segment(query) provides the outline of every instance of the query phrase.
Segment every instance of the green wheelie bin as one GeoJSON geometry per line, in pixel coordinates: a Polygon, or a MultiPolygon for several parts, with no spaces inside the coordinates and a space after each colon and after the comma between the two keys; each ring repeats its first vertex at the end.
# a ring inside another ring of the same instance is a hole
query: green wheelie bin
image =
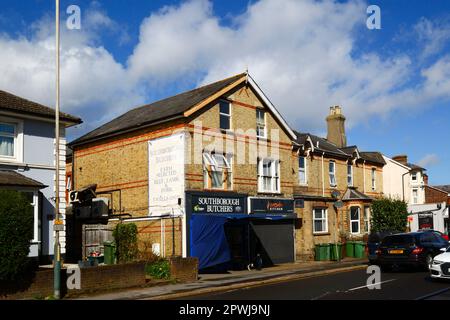
{"type": "Polygon", "coordinates": [[[334,243],[330,244],[330,260],[334,261],[338,261],[342,260],[342,244],[340,243],[334,243]]]}
{"type": "Polygon", "coordinates": [[[365,246],[364,242],[360,241],[356,241],[355,243],[354,241],[354,257],[357,258],[364,258],[365,254],[365,246]]]}
{"type": "Polygon", "coordinates": [[[114,242],[110,241],[105,241],[104,244],[104,263],[108,265],[111,265],[116,263],[116,246],[114,242]]]}
{"type": "Polygon", "coordinates": [[[323,261],[322,252],[322,245],[320,244],[316,244],[315,247],[315,261],[323,261]]]}
{"type": "Polygon", "coordinates": [[[353,257],[355,256],[354,251],[354,242],[352,241],[347,241],[346,244],[345,249],[346,247],[346,257],[353,257]]]}
{"type": "Polygon", "coordinates": [[[321,247],[321,251],[322,261],[329,261],[331,257],[330,258],[330,253],[331,245],[329,244],[322,244],[321,247]]]}

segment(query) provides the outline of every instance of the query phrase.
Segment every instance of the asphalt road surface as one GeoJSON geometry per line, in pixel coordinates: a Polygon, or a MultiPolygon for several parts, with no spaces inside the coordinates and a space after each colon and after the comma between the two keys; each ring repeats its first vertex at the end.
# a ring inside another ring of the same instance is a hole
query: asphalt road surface
{"type": "Polygon", "coordinates": [[[433,281],[427,272],[408,270],[401,270],[382,273],[379,283],[382,288],[370,290],[367,286],[368,275],[364,269],[321,276],[268,285],[259,286],[219,293],[211,293],[201,296],[192,296],[184,299],[201,300],[320,300],[324,299],[341,300],[432,300],[441,299],[450,300],[450,281],[433,281]]]}

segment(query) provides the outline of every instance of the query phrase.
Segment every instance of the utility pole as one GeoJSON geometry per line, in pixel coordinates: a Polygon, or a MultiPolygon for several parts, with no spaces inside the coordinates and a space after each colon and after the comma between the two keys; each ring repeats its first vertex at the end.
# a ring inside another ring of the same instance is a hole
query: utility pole
{"type": "Polygon", "coordinates": [[[56,15],[55,19],[56,33],[56,94],[55,121],[55,156],[56,160],[55,165],[56,165],[55,180],[55,212],[54,229],[55,233],[54,256],[54,296],[56,299],[60,299],[61,287],[61,281],[60,277],[61,271],[61,258],[59,232],[63,226],[60,219],[60,196],[59,192],[60,186],[59,187],[60,179],[60,135],[59,120],[60,98],[60,11],[59,0],[56,0],[56,15]]]}

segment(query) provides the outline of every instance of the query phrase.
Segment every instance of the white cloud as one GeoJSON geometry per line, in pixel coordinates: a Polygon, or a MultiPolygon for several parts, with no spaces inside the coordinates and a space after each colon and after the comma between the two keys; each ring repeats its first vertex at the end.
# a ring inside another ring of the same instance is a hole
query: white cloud
{"type": "Polygon", "coordinates": [[[425,156],[418,162],[418,165],[424,168],[427,168],[435,165],[439,163],[440,162],[440,158],[435,154],[429,154],[425,156]]]}
{"type": "Polygon", "coordinates": [[[414,27],[414,31],[417,38],[422,47],[422,54],[421,52],[422,59],[439,53],[450,40],[450,23],[449,19],[437,19],[433,21],[422,17],[418,23],[414,27]]]}
{"type": "MultiPolygon", "coordinates": [[[[342,104],[350,126],[357,122],[366,121],[375,115],[385,116],[395,109],[423,108],[438,99],[450,99],[450,57],[441,57],[433,64],[423,67],[406,54],[388,55],[372,52],[355,55],[357,32],[365,29],[367,3],[361,0],[346,3],[330,0],[317,1],[309,0],[263,0],[249,4],[245,13],[231,18],[233,23],[225,25],[215,13],[211,2],[204,0],[190,0],[175,6],[166,6],[148,16],[141,24],[139,41],[125,64],[119,63],[101,44],[101,31],[115,32],[121,28],[95,4],[86,12],[82,32],[65,32],[63,36],[62,73],[63,105],[66,111],[82,116],[91,128],[143,102],[150,89],[171,87],[175,83],[191,86],[193,82],[203,84],[242,72],[248,67],[251,74],[293,127],[300,130],[323,131],[328,106],[342,104]]],[[[35,24],[34,37],[14,39],[3,35],[0,39],[0,70],[0,88],[52,105],[54,76],[52,22],[43,20],[35,24]]],[[[434,34],[435,27],[422,20],[415,29],[426,41],[428,35],[434,34]]],[[[446,36],[440,33],[439,44],[430,44],[429,52],[438,52],[446,36]]]]}

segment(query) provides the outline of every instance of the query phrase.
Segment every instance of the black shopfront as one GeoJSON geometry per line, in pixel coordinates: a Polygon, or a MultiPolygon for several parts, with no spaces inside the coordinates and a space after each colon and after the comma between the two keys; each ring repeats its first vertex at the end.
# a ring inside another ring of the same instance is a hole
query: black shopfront
{"type": "Polygon", "coordinates": [[[199,269],[204,270],[217,268],[228,269],[241,269],[246,268],[248,264],[254,262],[258,253],[262,258],[264,266],[294,261],[294,217],[293,200],[288,199],[250,198],[245,194],[225,192],[186,192],[186,204],[188,239],[188,252],[190,256],[195,256],[199,258],[199,269]]]}

